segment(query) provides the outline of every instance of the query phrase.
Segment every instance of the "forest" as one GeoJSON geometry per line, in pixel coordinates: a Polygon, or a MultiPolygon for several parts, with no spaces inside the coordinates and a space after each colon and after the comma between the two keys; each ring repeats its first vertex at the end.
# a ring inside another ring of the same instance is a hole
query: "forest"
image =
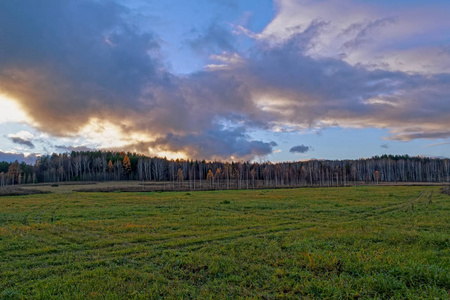
{"type": "Polygon", "coordinates": [[[134,153],[95,151],[74,151],[70,153],[46,155],[39,157],[33,166],[16,161],[12,163],[0,162],[0,178],[1,186],[10,185],[55,182],[80,181],[117,181],[128,180],[151,181],[168,181],[174,183],[181,183],[194,190],[198,187],[206,184],[211,189],[236,189],[265,187],[330,186],[342,186],[355,185],[362,182],[376,184],[386,182],[416,182],[439,183],[450,182],[450,159],[385,155],[365,159],[351,160],[315,160],[291,162],[231,162],[188,160],[170,160],[166,158],[150,157],[134,153]]]}

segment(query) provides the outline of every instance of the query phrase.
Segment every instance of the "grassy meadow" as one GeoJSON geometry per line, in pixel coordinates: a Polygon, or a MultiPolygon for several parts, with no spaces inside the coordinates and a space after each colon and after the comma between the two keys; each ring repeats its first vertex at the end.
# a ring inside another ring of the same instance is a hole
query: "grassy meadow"
{"type": "Polygon", "coordinates": [[[320,298],[345,299],[373,298],[386,299],[449,299],[450,292],[450,196],[440,193],[440,186],[362,186],[342,188],[304,188],[300,189],[141,193],[92,193],[70,192],[34,195],[0,197],[0,299],[235,299],[320,298]]]}

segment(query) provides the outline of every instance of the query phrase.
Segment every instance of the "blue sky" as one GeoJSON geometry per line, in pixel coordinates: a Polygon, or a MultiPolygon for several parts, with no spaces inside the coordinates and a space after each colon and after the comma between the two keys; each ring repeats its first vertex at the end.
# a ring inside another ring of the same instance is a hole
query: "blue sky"
{"type": "Polygon", "coordinates": [[[24,159],[32,162],[39,154],[92,149],[137,151],[144,154],[183,158],[287,161],[311,159],[354,159],[384,154],[400,154],[450,157],[450,26],[450,3],[446,1],[336,1],[269,0],[125,1],[63,1],[55,5],[47,1],[20,1],[0,1],[0,160],[24,159]]]}
{"type": "MultiPolygon", "coordinates": [[[[146,11],[139,20],[141,27],[154,32],[162,39],[161,45],[171,71],[178,74],[188,74],[202,69],[207,62],[208,53],[198,53],[190,47],[189,41],[203,35],[208,28],[216,24],[231,32],[234,25],[243,24],[252,31],[259,32],[271,21],[275,12],[275,4],[269,0],[225,1],[209,1],[205,0],[185,1],[167,0],[169,1],[123,1],[124,5],[129,5],[138,12],[146,11]]],[[[236,42],[238,47],[243,50],[251,46],[251,40],[240,36],[236,42]]]]}

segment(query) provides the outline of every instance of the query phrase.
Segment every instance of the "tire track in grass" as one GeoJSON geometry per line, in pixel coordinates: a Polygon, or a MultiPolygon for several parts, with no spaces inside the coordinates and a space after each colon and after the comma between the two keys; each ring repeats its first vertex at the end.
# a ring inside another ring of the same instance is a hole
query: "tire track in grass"
{"type": "Polygon", "coordinates": [[[231,233],[224,236],[219,235],[203,238],[194,239],[194,240],[170,242],[157,248],[160,249],[176,249],[183,248],[195,245],[200,245],[213,242],[217,242],[228,241],[236,239],[252,237],[260,236],[277,233],[288,232],[299,230],[303,230],[318,227],[317,225],[308,225],[310,226],[304,225],[297,227],[288,227],[274,228],[266,230],[255,231],[247,230],[231,233]]]}
{"type": "Polygon", "coordinates": [[[354,221],[358,221],[362,219],[377,217],[390,213],[397,212],[403,210],[415,209],[415,205],[422,204],[427,204],[427,205],[432,203],[433,196],[434,194],[434,190],[425,190],[420,192],[418,196],[411,198],[406,201],[397,204],[386,206],[388,207],[376,208],[375,210],[363,213],[358,214],[355,218],[344,223],[350,223],[354,221]]]}
{"type": "MultiPolygon", "coordinates": [[[[115,240],[116,234],[109,234],[109,238],[104,239],[104,245],[94,244],[85,241],[96,240],[106,235],[100,235],[90,230],[86,230],[87,228],[80,223],[74,223],[70,224],[70,228],[65,228],[60,232],[70,232],[72,236],[67,237],[54,231],[50,232],[54,236],[59,236],[62,241],[68,241],[74,244],[79,245],[83,248],[74,252],[81,253],[88,251],[99,251],[116,248],[129,247],[125,244],[132,245],[155,245],[155,243],[161,245],[160,249],[165,249],[184,247],[188,247],[194,245],[199,245],[211,242],[232,240],[238,238],[256,236],[266,234],[312,228],[319,226],[316,224],[311,224],[291,227],[298,222],[284,222],[278,224],[277,228],[264,229],[258,230],[251,229],[251,230],[228,230],[229,234],[224,235],[221,233],[213,235],[209,235],[198,238],[197,237],[206,233],[203,231],[188,235],[185,233],[160,235],[158,236],[151,236],[139,237],[137,241],[129,241],[126,237],[122,237],[126,240],[115,240]],[[78,230],[72,228],[78,226],[78,230]],[[287,225],[283,227],[278,227],[281,225],[287,225]],[[75,232],[77,236],[73,236],[75,232]]],[[[409,205],[423,201],[432,201],[433,191],[422,191],[417,197],[416,197],[401,203],[378,209],[374,212],[368,212],[346,223],[353,222],[361,219],[380,215],[399,210],[409,205]]],[[[29,252],[24,255],[14,255],[11,257],[30,256],[39,256],[49,254],[44,252],[40,254],[38,250],[35,254],[29,252]]],[[[53,208],[53,214],[59,208],[61,204],[59,204],[53,208]]],[[[66,249],[55,249],[52,253],[58,253],[66,249]]],[[[72,195],[70,192],[64,201],[68,200],[72,195]]],[[[260,228],[261,224],[254,227],[260,228]]],[[[50,206],[47,210],[46,211],[50,210],[50,206]]]]}
{"type": "MultiPolygon", "coordinates": [[[[141,257],[139,257],[144,251],[154,253],[150,257],[157,254],[160,255],[165,250],[182,250],[194,247],[201,248],[203,244],[212,243],[221,243],[256,237],[265,238],[266,235],[287,232],[310,229],[318,226],[313,225],[303,226],[289,227],[283,226],[279,228],[273,228],[262,230],[245,230],[224,236],[212,236],[208,238],[202,238],[191,241],[178,241],[175,243],[165,243],[167,240],[162,240],[157,244],[152,243],[151,245],[144,243],[140,243],[143,247],[129,251],[125,254],[121,253],[134,245],[129,246],[122,244],[111,247],[104,247],[95,249],[87,250],[70,251],[70,256],[77,259],[76,261],[66,260],[66,263],[55,265],[48,264],[49,261],[56,261],[61,254],[57,252],[47,253],[33,256],[35,261],[40,259],[32,265],[29,264],[29,256],[19,259],[15,259],[15,264],[26,265],[29,272],[40,273],[43,266],[50,277],[57,273],[61,276],[65,274],[94,268],[98,265],[101,266],[108,266],[113,267],[117,260],[126,259],[128,264],[140,264],[141,257]],[[110,252],[103,251],[110,248],[110,252]]],[[[18,276],[14,272],[7,276],[18,276]]]]}
{"type": "MultiPolygon", "coordinates": [[[[112,241],[105,245],[92,247],[92,245],[84,249],[70,250],[70,254],[80,255],[85,254],[87,255],[94,252],[106,252],[106,250],[120,250],[135,246],[141,245],[144,247],[148,246],[152,247],[156,250],[182,248],[214,242],[223,241],[229,241],[234,239],[251,237],[284,232],[289,232],[297,230],[303,230],[318,227],[317,224],[301,224],[301,226],[290,226],[274,227],[258,230],[244,230],[228,231],[228,234],[216,234],[205,237],[198,237],[204,233],[201,232],[188,236],[181,234],[179,236],[159,237],[148,239],[147,241],[137,242],[132,242],[122,241],[114,242],[112,241]]],[[[6,255],[5,258],[13,258],[17,261],[23,260],[27,260],[31,257],[37,258],[44,257],[49,254],[53,255],[57,255],[67,251],[68,250],[63,248],[61,249],[52,249],[51,253],[41,251],[41,249],[36,249],[38,250],[15,255],[14,254],[6,255]]]]}
{"type": "Polygon", "coordinates": [[[50,213],[50,218],[48,218],[49,223],[53,223],[55,216],[56,211],[61,207],[62,203],[67,202],[72,195],[72,193],[68,193],[65,199],[61,201],[62,200],[57,198],[55,199],[50,198],[52,197],[48,197],[53,200],[50,200],[49,202],[41,204],[35,212],[31,212],[25,215],[22,219],[21,223],[24,225],[28,225],[28,220],[29,218],[34,216],[34,220],[39,223],[45,222],[45,218],[41,218],[41,216],[44,216],[50,213]]]}

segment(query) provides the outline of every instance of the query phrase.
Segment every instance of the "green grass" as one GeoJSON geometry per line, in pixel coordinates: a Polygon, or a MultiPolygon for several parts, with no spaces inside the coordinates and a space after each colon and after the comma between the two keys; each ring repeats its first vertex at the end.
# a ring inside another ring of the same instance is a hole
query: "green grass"
{"type": "Polygon", "coordinates": [[[36,298],[41,299],[182,299],[253,298],[257,299],[298,298],[310,299],[319,298],[347,299],[351,298],[448,299],[450,286],[450,196],[439,193],[440,187],[351,187],[343,188],[198,192],[136,193],[79,193],[0,197],[0,299],[36,298]]]}

